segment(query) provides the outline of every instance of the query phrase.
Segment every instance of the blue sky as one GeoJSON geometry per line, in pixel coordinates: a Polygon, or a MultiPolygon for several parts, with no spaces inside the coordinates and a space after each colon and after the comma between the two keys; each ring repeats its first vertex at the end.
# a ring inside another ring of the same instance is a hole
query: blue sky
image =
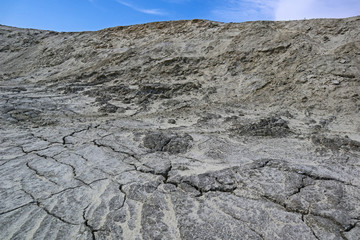
{"type": "Polygon", "coordinates": [[[309,18],[336,18],[360,15],[360,0],[155,0],[151,1],[141,0],[0,0],[0,24],[20,27],[44,29],[60,31],[74,31],[95,30],[122,25],[128,25],[158,21],[162,21],[186,19],[206,19],[225,22],[238,22],[260,20],[289,20],[309,18]]]}

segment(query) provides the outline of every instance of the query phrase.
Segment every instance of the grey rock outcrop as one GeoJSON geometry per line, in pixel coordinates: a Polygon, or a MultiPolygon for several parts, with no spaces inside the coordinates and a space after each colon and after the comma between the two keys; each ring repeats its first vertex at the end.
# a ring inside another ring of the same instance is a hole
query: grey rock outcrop
{"type": "Polygon", "coordinates": [[[0,239],[305,239],[360,239],[360,16],[346,19],[324,19],[282,22],[221,23],[201,20],[164,22],[106,29],[95,32],[65,33],[0,26],[0,239]]]}

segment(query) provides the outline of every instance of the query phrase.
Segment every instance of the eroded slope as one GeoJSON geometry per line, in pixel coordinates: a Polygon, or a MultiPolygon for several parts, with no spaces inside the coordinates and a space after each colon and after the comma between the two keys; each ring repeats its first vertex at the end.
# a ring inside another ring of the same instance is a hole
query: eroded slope
{"type": "Polygon", "coordinates": [[[360,17],[344,19],[330,19],[284,22],[256,22],[226,24],[199,20],[155,23],[107,29],[97,32],[65,33],[0,27],[0,112],[0,178],[1,184],[0,239],[276,239],[357,239],[360,234],[360,142],[360,95],[360,17]]]}

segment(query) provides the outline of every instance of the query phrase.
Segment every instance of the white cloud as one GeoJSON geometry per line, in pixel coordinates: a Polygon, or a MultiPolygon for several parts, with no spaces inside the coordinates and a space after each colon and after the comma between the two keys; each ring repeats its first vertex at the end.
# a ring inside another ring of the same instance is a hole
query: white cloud
{"type": "Polygon", "coordinates": [[[136,11],[141,12],[146,14],[157,15],[167,15],[167,13],[159,9],[151,9],[141,8],[134,5],[130,3],[123,1],[119,0],[115,0],[119,3],[136,11]]]}
{"type": "Polygon", "coordinates": [[[257,20],[290,20],[316,18],[340,18],[360,15],[360,0],[226,0],[222,2],[223,3],[212,11],[212,16],[217,20],[229,22],[230,21],[236,22],[240,21],[257,20]]]}
{"type": "Polygon", "coordinates": [[[275,20],[289,20],[309,18],[340,18],[354,16],[360,14],[360,0],[303,0],[299,1],[287,0],[279,0],[278,4],[275,10],[275,20]]]}
{"type": "Polygon", "coordinates": [[[277,0],[227,0],[222,2],[224,3],[212,11],[212,15],[218,20],[227,22],[231,21],[235,22],[249,20],[269,20],[274,18],[274,10],[277,4],[277,0]]]}

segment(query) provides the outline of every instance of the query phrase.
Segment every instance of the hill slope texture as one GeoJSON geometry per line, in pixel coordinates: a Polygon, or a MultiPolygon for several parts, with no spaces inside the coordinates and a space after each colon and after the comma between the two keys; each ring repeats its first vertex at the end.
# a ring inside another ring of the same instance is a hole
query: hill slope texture
{"type": "Polygon", "coordinates": [[[199,20],[154,23],[107,29],[95,32],[64,33],[0,26],[0,239],[278,239],[340,239],[359,240],[360,231],[360,16],[346,19],[327,19],[281,22],[223,23],[199,20]]]}

